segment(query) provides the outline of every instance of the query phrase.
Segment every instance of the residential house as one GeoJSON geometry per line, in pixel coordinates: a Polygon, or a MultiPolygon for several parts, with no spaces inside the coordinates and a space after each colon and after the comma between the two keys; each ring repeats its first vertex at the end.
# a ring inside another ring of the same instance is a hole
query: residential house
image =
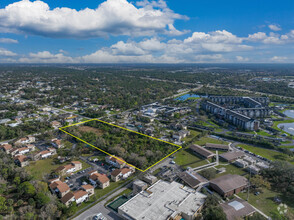
{"type": "Polygon", "coordinates": [[[190,131],[186,130],[180,130],[180,131],[173,134],[173,138],[177,140],[177,141],[181,141],[181,139],[182,139],[189,135],[190,133],[190,131]]]}
{"type": "Polygon", "coordinates": [[[41,151],[37,153],[33,156],[33,159],[36,160],[45,159],[50,157],[56,154],[56,150],[53,148],[48,148],[48,150],[41,151]]]}
{"type": "Polygon", "coordinates": [[[72,202],[75,201],[75,197],[73,193],[71,192],[68,193],[61,198],[61,202],[68,207],[69,207],[72,202]]]}
{"type": "Polygon", "coordinates": [[[59,139],[56,138],[51,140],[52,141],[51,145],[52,143],[52,146],[58,149],[64,147],[64,144],[61,143],[63,142],[59,139]]]}
{"type": "Polygon", "coordinates": [[[15,164],[21,167],[23,167],[29,165],[29,162],[27,157],[23,155],[18,155],[14,157],[14,160],[15,164]]]}
{"type": "Polygon", "coordinates": [[[121,169],[116,169],[113,171],[112,171],[111,175],[111,179],[116,182],[122,179],[125,179],[129,177],[133,172],[131,169],[127,168],[123,168],[121,169]]]}
{"type": "Polygon", "coordinates": [[[82,187],[81,188],[88,193],[89,197],[93,195],[94,195],[94,186],[93,186],[89,184],[87,185],[82,185],[82,187]]]}
{"type": "Polygon", "coordinates": [[[69,187],[66,183],[62,182],[59,180],[57,181],[56,181],[50,184],[49,187],[52,193],[55,193],[61,198],[66,195],[66,194],[70,192],[70,188],[69,187]]]}
{"type": "Polygon", "coordinates": [[[52,120],[51,125],[54,129],[59,129],[57,128],[61,127],[61,123],[57,121],[53,121],[52,120]]]}
{"type": "Polygon", "coordinates": [[[14,143],[16,144],[20,145],[18,144],[25,145],[26,144],[35,142],[35,137],[33,136],[26,136],[28,137],[21,138],[14,143]]]}
{"type": "Polygon", "coordinates": [[[6,152],[8,155],[10,153],[13,148],[12,149],[12,145],[8,144],[2,144],[1,146],[0,144],[0,148],[6,152]]]}
{"type": "Polygon", "coordinates": [[[23,148],[18,148],[17,151],[19,151],[15,154],[18,155],[22,155],[27,153],[31,150],[30,149],[26,147],[21,147],[23,148]]]}
{"type": "Polygon", "coordinates": [[[89,179],[91,183],[95,186],[97,185],[101,188],[103,189],[109,186],[110,182],[110,181],[106,174],[101,174],[96,171],[97,172],[93,171],[95,172],[92,171],[89,175],[89,179]]]}
{"type": "Polygon", "coordinates": [[[105,162],[117,168],[122,168],[124,167],[126,163],[122,158],[118,157],[110,156],[106,156],[105,160],[107,161],[105,162]]]}
{"type": "Polygon", "coordinates": [[[26,147],[30,149],[30,153],[32,151],[35,151],[36,148],[35,145],[31,144],[27,144],[26,147]]]}
{"type": "Polygon", "coordinates": [[[82,163],[78,161],[72,161],[71,163],[66,165],[60,166],[55,170],[58,173],[62,176],[82,169],[82,163]]]}
{"type": "Polygon", "coordinates": [[[83,190],[79,190],[75,192],[73,192],[75,199],[77,205],[81,204],[83,202],[88,200],[89,196],[87,192],[83,190]]]}

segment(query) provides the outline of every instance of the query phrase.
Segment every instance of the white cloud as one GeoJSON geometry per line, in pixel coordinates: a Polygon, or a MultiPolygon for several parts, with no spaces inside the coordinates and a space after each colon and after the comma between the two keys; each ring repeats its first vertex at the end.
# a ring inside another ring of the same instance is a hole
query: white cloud
{"type": "Polygon", "coordinates": [[[275,56],[271,58],[270,61],[282,63],[287,61],[288,59],[288,57],[280,56],[275,56]]]}
{"type": "Polygon", "coordinates": [[[29,0],[24,0],[10,4],[0,11],[0,32],[18,33],[32,35],[39,35],[47,37],[62,38],[80,38],[103,37],[110,35],[123,35],[138,36],[153,35],[157,33],[161,33],[178,35],[184,33],[179,31],[174,28],[173,24],[176,19],[186,19],[186,17],[175,13],[168,9],[164,1],[153,2],[149,3],[141,4],[143,7],[137,8],[126,0],[108,0],[100,4],[97,9],[91,9],[87,8],[79,11],[66,7],[50,9],[47,3],[39,0],[32,2],[29,0]],[[156,9],[154,3],[158,4],[156,9]]]}
{"type": "Polygon", "coordinates": [[[194,32],[192,36],[184,40],[186,41],[183,42],[188,43],[199,43],[203,42],[208,43],[242,43],[242,38],[240,38],[225,30],[219,31],[221,30],[217,30],[217,31],[207,33],[201,32],[194,32]]]}
{"type": "Polygon", "coordinates": [[[269,29],[273,31],[280,31],[281,29],[282,28],[278,25],[270,24],[272,25],[268,25],[269,29]]]}
{"type": "Polygon", "coordinates": [[[43,52],[34,53],[30,53],[28,57],[24,57],[19,59],[19,62],[24,63],[75,63],[79,62],[79,59],[77,58],[73,58],[68,56],[64,56],[64,54],[60,53],[56,54],[53,54],[48,51],[41,51],[43,52]]]}
{"type": "Polygon", "coordinates": [[[17,40],[8,38],[0,38],[0,43],[12,43],[16,44],[19,42],[17,40]]]}
{"type": "Polygon", "coordinates": [[[270,32],[268,36],[265,32],[260,32],[249,35],[247,39],[245,40],[256,42],[261,42],[265,44],[281,44],[290,43],[294,42],[294,30],[291,30],[289,33],[281,35],[276,33],[270,32]]]}
{"type": "Polygon", "coordinates": [[[188,38],[184,40],[184,43],[194,48],[194,50],[208,51],[213,52],[230,52],[234,51],[251,50],[252,48],[251,46],[245,45],[241,43],[245,40],[242,38],[238,37],[235,35],[225,30],[219,31],[221,30],[217,30],[217,31],[207,33],[201,32],[194,32],[191,37],[188,37],[188,38]]]}
{"type": "Polygon", "coordinates": [[[7,50],[3,48],[0,48],[0,57],[10,57],[17,56],[17,54],[11,51],[7,50]]]}
{"type": "Polygon", "coordinates": [[[236,60],[239,62],[245,62],[249,61],[249,58],[240,56],[236,56],[236,60]]]}

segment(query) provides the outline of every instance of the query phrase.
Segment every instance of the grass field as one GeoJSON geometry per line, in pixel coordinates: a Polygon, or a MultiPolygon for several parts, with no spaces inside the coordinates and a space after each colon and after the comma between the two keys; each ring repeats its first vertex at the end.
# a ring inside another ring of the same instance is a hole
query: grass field
{"type": "Polygon", "coordinates": [[[207,143],[223,144],[228,144],[228,142],[220,140],[215,139],[213,138],[207,137],[204,137],[200,138],[200,140],[194,142],[194,144],[197,144],[202,146],[206,144],[207,143]]]}
{"type": "Polygon", "coordinates": [[[262,130],[261,130],[257,132],[255,132],[259,135],[271,137],[274,135],[271,135],[268,133],[262,130]]]}
{"type": "Polygon", "coordinates": [[[49,174],[58,167],[61,165],[59,164],[54,164],[53,160],[58,156],[56,156],[48,159],[31,162],[30,165],[25,167],[26,170],[37,179],[43,179],[43,176],[47,174],[49,174]]]}
{"type": "MultiPolygon", "coordinates": [[[[67,164],[71,162],[66,162],[62,164],[56,164],[54,163],[54,159],[58,157],[56,156],[48,159],[36,161],[31,162],[30,165],[25,167],[26,170],[37,179],[43,179],[43,175],[44,176],[51,173],[53,171],[60,166],[67,164]]],[[[90,165],[82,161],[80,161],[82,164],[82,170],[86,169],[86,168],[90,167],[90,165]]],[[[78,172],[77,170],[76,172],[78,172]]]]}
{"type": "Polygon", "coordinates": [[[188,149],[180,149],[175,155],[176,158],[173,160],[177,163],[176,164],[184,168],[188,167],[192,167],[192,168],[200,166],[207,164],[208,164],[206,160],[202,160],[204,159],[198,157],[194,154],[188,149]]]}
{"type": "MultiPolygon", "coordinates": [[[[293,205],[290,199],[288,198],[286,198],[282,195],[276,192],[263,188],[262,191],[262,193],[257,196],[256,196],[252,193],[249,194],[249,200],[248,202],[254,206],[259,209],[267,215],[269,216],[273,216],[273,212],[276,212],[277,210],[278,204],[273,201],[273,199],[277,196],[282,199],[282,202],[288,205],[288,211],[294,214],[293,205]]],[[[242,199],[246,200],[247,198],[247,193],[242,193],[242,192],[238,194],[242,199]]]]}
{"type": "Polygon", "coordinates": [[[200,134],[200,132],[193,130],[188,130],[190,131],[190,135],[189,135],[183,139],[183,141],[188,142],[192,140],[193,138],[199,134],[200,134]]]}
{"type": "Polygon", "coordinates": [[[217,174],[216,177],[222,176],[228,174],[246,175],[248,173],[242,169],[235,166],[231,164],[227,164],[229,165],[220,165],[215,167],[218,168],[218,169],[223,167],[226,168],[226,172],[217,174]]]}
{"type": "Polygon", "coordinates": [[[256,154],[271,160],[280,160],[287,161],[293,164],[294,164],[294,158],[282,153],[272,150],[267,149],[244,144],[237,145],[243,148],[256,154]]]}

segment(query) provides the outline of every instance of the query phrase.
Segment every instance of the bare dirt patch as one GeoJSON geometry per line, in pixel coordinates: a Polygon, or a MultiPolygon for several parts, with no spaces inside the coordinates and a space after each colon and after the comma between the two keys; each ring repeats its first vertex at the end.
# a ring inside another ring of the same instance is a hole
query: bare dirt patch
{"type": "Polygon", "coordinates": [[[88,126],[79,126],[78,130],[81,132],[91,132],[99,136],[103,135],[103,131],[100,129],[88,126]]]}

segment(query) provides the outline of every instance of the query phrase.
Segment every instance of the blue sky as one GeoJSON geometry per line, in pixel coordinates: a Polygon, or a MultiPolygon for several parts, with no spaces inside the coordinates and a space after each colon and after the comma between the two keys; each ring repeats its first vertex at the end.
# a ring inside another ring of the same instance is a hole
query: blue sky
{"type": "Polygon", "coordinates": [[[235,0],[207,0],[203,1],[193,0],[159,0],[155,1],[149,0],[130,1],[122,0],[47,0],[40,1],[28,0],[18,1],[6,0],[0,0],[0,63],[146,63],[294,63],[294,2],[289,0],[274,1],[270,0],[249,0],[245,1],[235,0]]]}

